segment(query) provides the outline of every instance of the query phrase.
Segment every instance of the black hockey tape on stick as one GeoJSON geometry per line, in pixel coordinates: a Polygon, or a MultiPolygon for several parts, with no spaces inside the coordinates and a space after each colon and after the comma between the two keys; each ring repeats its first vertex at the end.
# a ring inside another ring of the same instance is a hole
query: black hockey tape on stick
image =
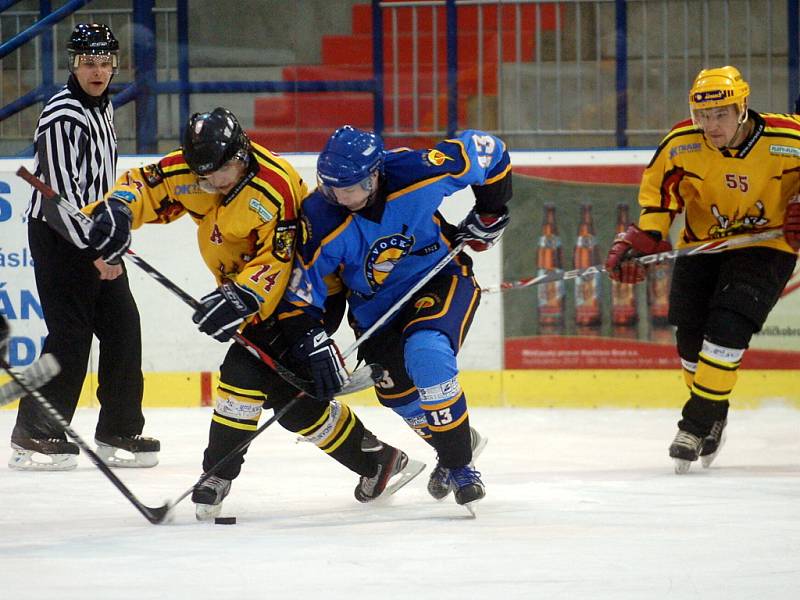
{"type": "MultiPolygon", "coordinates": [[[[21,381],[29,388],[34,390],[43,386],[47,383],[60,372],[60,366],[55,358],[52,354],[44,354],[36,361],[24,369],[22,372],[16,373],[17,378],[21,381]]],[[[22,386],[13,380],[0,386],[0,407],[1,407],[14,401],[26,393],[22,386]]]]}
{"type": "Polygon", "coordinates": [[[64,430],[96,466],[150,523],[157,524],[162,523],[169,514],[170,505],[166,504],[158,507],[150,507],[143,504],[130,490],[111,470],[95,452],[71,427],[69,423],[43,395],[31,387],[16,374],[4,360],[0,358],[0,366],[26,394],[32,396],[37,403],[44,409],[44,414],[46,418],[64,430]]]}
{"type": "MultiPolygon", "coordinates": [[[[719,252],[733,248],[782,237],[784,232],[779,228],[755,233],[714,240],[701,244],[638,257],[635,260],[645,266],[662,262],[674,260],[680,257],[719,252]]],[[[525,288],[558,281],[576,279],[584,276],[607,272],[603,263],[585,268],[565,271],[548,271],[540,275],[502,283],[496,286],[492,286],[480,289],[482,293],[494,293],[508,290],[525,288]]]]}
{"type": "MultiPolygon", "coordinates": [[[[53,201],[53,206],[72,217],[88,236],[88,229],[92,224],[92,220],[45,183],[38,179],[24,167],[20,167],[16,174],[37,189],[45,199],[53,201]]],[[[290,384],[299,390],[313,397],[313,387],[312,383],[298,376],[292,371],[278,362],[238,332],[232,338],[269,367],[290,384]]],[[[140,256],[128,248],[125,257],[175,295],[194,310],[200,309],[200,303],[140,256]]],[[[367,365],[351,374],[349,381],[337,395],[346,395],[371,387],[383,377],[383,369],[376,365],[367,365]]],[[[45,216],[49,220],[47,213],[50,207],[46,201],[42,203],[45,216]]]]}

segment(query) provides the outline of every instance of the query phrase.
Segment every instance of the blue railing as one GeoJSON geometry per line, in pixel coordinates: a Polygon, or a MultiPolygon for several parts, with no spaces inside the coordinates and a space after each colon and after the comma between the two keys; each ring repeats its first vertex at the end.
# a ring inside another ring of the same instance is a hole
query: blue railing
{"type": "MultiPolygon", "coordinates": [[[[600,8],[613,5],[614,39],[613,76],[614,106],[612,127],[594,121],[593,128],[580,128],[580,122],[574,131],[561,122],[561,98],[556,98],[555,118],[537,113],[530,121],[510,128],[499,121],[495,130],[505,134],[556,135],[573,133],[591,135],[611,134],[617,146],[628,146],[631,133],[649,133],[671,123],[663,123],[647,126],[631,121],[631,104],[640,102],[641,94],[632,93],[632,81],[646,71],[647,52],[631,63],[629,43],[637,27],[629,31],[628,24],[633,7],[656,12],[663,3],[628,0],[574,0],[568,1],[520,0],[432,0],[383,3],[379,0],[372,0],[372,77],[352,80],[278,81],[191,81],[189,69],[189,37],[188,0],[176,0],[177,46],[177,80],[159,81],[157,75],[154,0],[132,1],[134,81],[126,85],[112,85],[115,107],[135,101],[136,131],[136,149],[138,153],[156,153],[159,127],[156,99],[159,94],[176,94],[180,100],[178,110],[181,124],[189,118],[191,94],[227,93],[365,92],[373,94],[375,131],[402,135],[397,123],[387,129],[384,117],[385,73],[383,48],[386,35],[383,18],[385,11],[415,10],[419,7],[444,9],[446,21],[446,82],[444,88],[447,97],[446,134],[451,134],[469,124],[458,121],[459,78],[458,37],[459,9],[466,7],[517,6],[521,5],[556,6],[558,20],[566,8],[582,7],[585,12],[595,11],[597,21],[600,8]]],[[[50,0],[40,0],[39,5],[40,20],[0,46],[0,60],[37,36],[42,40],[39,61],[41,84],[0,109],[0,121],[50,97],[58,88],[53,81],[54,72],[52,26],[88,4],[91,0],[71,0],[53,12],[50,0]]],[[[800,0],[786,0],[786,105],[784,110],[793,110],[795,98],[800,90],[800,0]]],[[[579,79],[588,61],[581,62],[578,55],[577,65],[568,65],[563,69],[574,68],[579,79]]],[[[683,71],[690,71],[696,63],[688,60],[688,50],[684,48],[683,71]]],[[[0,13],[18,3],[12,0],[2,0],[0,13]]],[[[707,11],[707,2],[691,3],[700,12],[707,11]]],[[[558,91],[565,97],[567,84],[558,79],[558,91]]],[[[665,71],[672,55],[659,56],[665,71]]],[[[524,94],[513,100],[515,110],[523,102],[524,94]]],[[[413,135],[440,132],[414,130],[406,133],[413,135]]],[[[497,99],[498,111],[503,111],[499,90],[497,99]]],[[[517,69],[517,78],[526,76],[524,69],[517,69]]],[[[708,43],[703,41],[705,54],[708,60],[708,43]]],[[[668,86],[665,74],[661,95],[668,86]]],[[[562,68],[557,56],[555,70],[562,68]]],[[[597,98],[603,92],[597,83],[597,98]]],[[[537,98],[533,102],[546,103],[545,99],[537,98]]],[[[655,85],[653,95],[660,92],[655,85]]],[[[660,101],[670,104],[663,96],[660,101]]],[[[481,70],[478,77],[487,75],[481,70]]]]}

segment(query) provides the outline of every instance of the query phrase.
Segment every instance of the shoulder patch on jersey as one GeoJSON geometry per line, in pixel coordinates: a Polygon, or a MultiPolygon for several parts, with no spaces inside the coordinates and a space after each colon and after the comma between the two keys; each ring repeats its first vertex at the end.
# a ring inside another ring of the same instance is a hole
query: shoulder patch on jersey
{"type": "Polygon", "coordinates": [[[680,144],[671,147],[669,151],[669,155],[670,159],[674,159],[678,154],[681,154],[701,151],[702,147],[702,144],[698,142],[694,142],[696,143],[680,144]]]}
{"type": "Polygon", "coordinates": [[[109,197],[130,204],[136,200],[136,196],[134,193],[121,190],[115,190],[109,197]]]}
{"type": "Polygon", "coordinates": [[[296,220],[291,221],[280,221],[275,229],[273,237],[273,248],[272,252],[275,258],[283,262],[288,262],[292,260],[294,251],[298,224],[296,220]]]}
{"type": "Polygon", "coordinates": [[[423,160],[430,165],[439,167],[443,165],[447,161],[453,161],[454,159],[437,149],[429,149],[423,156],[423,160]]]}
{"type": "Polygon", "coordinates": [[[265,223],[269,222],[274,219],[274,214],[269,211],[257,198],[250,198],[248,205],[249,210],[254,211],[261,221],[265,223]]]}
{"type": "Polygon", "coordinates": [[[158,164],[151,164],[140,168],[146,184],[152,188],[157,186],[163,182],[163,174],[158,164]]]}
{"type": "Polygon", "coordinates": [[[785,156],[800,157],[800,148],[789,146],[774,144],[769,145],[769,152],[773,155],[785,156]]]}

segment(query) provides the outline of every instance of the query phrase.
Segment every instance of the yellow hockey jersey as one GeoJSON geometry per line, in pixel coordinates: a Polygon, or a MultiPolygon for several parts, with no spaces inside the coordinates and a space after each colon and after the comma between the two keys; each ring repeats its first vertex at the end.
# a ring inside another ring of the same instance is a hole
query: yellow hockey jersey
{"type": "MultiPolygon", "coordinates": [[[[298,227],[300,205],[307,192],[306,185],[295,170],[286,160],[251,142],[251,158],[245,178],[227,195],[205,192],[199,186],[197,176],[191,172],[180,149],[165,156],[157,163],[129,170],[122,174],[107,195],[126,202],[133,214],[133,229],[148,223],[169,223],[188,213],[197,225],[197,236],[200,253],[219,284],[227,278],[253,290],[263,301],[258,316],[263,319],[270,316],[281,298],[290,276],[298,227]]],[[[83,209],[90,215],[95,203],[83,209]]]]}
{"type": "MultiPolygon", "coordinates": [[[[773,229],[782,228],[784,212],[789,199],[800,192],[800,117],[795,115],[760,113],[750,110],[748,118],[754,122],[753,132],[738,149],[719,150],[707,142],[702,132],[689,119],[677,124],[662,141],[644,172],[639,192],[641,210],[639,225],[641,229],[659,231],[666,240],[670,224],[677,213],[685,212],[685,223],[676,245],[681,247],[715,239],[773,229]]],[[[794,253],[782,237],[752,244],[794,253]]]]}

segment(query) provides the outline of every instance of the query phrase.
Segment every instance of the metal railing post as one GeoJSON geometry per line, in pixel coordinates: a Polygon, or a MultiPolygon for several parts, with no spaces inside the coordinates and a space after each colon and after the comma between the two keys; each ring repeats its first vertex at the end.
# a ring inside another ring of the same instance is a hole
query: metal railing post
{"type": "Polygon", "coordinates": [[[372,0],[373,55],[373,76],[375,88],[373,93],[374,109],[374,132],[381,136],[384,128],[384,78],[383,33],[383,14],[380,0],[372,0]]]}
{"type": "MultiPolygon", "coordinates": [[[[457,11],[455,0],[446,0],[447,43],[447,84],[448,94],[447,137],[453,137],[458,127],[458,57],[457,26],[457,11]]],[[[434,102],[438,102],[438,98],[434,98],[434,102]]]]}
{"type": "Polygon", "coordinates": [[[788,112],[794,112],[798,109],[795,106],[795,101],[800,93],[800,25],[798,21],[800,18],[800,0],[787,0],[787,37],[788,89],[788,112]]]}
{"type": "MultiPolygon", "coordinates": [[[[52,87],[54,83],[54,66],[53,37],[52,28],[47,28],[41,33],[40,54],[41,86],[48,89],[52,87]]],[[[51,13],[52,8],[50,0],[40,0],[39,15],[39,19],[42,20],[51,13]]]]}
{"type": "Polygon", "coordinates": [[[182,131],[184,124],[187,123],[190,115],[190,95],[188,89],[190,77],[189,48],[188,0],[178,0],[176,8],[177,42],[178,64],[178,76],[181,86],[181,90],[179,96],[179,114],[180,122],[178,130],[182,131]]]}
{"type": "Polygon", "coordinates": [[[616,126],[615,135],[617,147],[627,147],[628,143],[627,139],[628,103],[627,40],[627,0],[615,0],[616,58],[616,126]]]}
{"type": "Polygon", "coordinates": [[[134,3],[133,12],[134,36],[133,45],[135,68],[134,72],[137,92],[136,105],[136,131],[137,135],[136,150],[138,154],[154,154],[158,152],[157,143],[158,121],[157,115],[156,78],[156,60],[154,0],[141,0],[134,3]]]}

